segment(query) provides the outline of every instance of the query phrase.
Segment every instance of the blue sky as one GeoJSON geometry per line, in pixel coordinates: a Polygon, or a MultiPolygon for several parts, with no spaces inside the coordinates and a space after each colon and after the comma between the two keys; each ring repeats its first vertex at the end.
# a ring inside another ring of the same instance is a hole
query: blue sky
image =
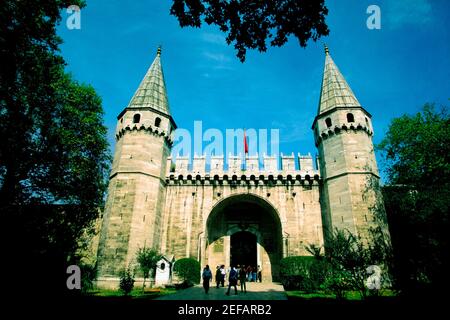
{"type": "Polygon", "coordinates": [[[109,129],[109,141],[113,149],[116,117],[128,103],[153,59],[158,45],[163,47],[162,60],[172,114],[179,127],[192,130],[195,120],[203,120],[203,129],[217,128],[225,132],[226,128],[280,129],[280,151],[284,153],[316,153],[311,127],[318,105],[324,60],[323,41],[329,46],[331,55],[361,103],[373,116],[375,144],[382,139],[391,119],[406,113],[416,113],[426,101],[448,105],[450,94],[450,2],[445,0],[369,0],[354,0],[326,1],[329,11],[326,21],[330,29],[330,35],[316,43],[311,41],[306,49],[300,47],[294,38],[281,48],[269,48],[267,53],[249,52],[244,65],[237,60],[233,47],[226,45],[224,36],[217,28],[206,26],[200,29],[180,28],[176,19],[168,13],[172,1],[148,0],[125,1],[113,0],[87,0],[87,7],[81,10],[81,30],[68,30],[64,23],[69,14],[63,13],[63,22],[57,31],[63,39],[62,54],[68,64],[67,68],[77,80],[91,84],[102,98],[105,112],[105,123],[109,129]],[[367,6],[377,4],[381,10],[381,30],[369,30],[366,26],[367,6]]]}

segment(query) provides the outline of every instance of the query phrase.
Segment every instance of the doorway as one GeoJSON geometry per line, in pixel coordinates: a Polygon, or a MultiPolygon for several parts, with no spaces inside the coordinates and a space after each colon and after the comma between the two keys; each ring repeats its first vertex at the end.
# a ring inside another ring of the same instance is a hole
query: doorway
{"type": "Polygon", "coordinates": [[[247,265],[256,266],[257,264],[257,237],[252,233],[245,231],[235,232],[232,236],[231,234],[230,245],[230,262],[232,266],[242,265],[249,266],[247,265]]]}

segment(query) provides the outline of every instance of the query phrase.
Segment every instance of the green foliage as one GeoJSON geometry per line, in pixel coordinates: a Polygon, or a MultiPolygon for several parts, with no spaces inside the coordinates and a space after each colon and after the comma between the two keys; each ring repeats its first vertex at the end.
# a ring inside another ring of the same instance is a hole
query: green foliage
{"type": "Polygon", "coordinates": [[[299,1],[295,0],[275,1],[268,0],[262,1],[245,1],[241,0],[233,1],[209,0],[174,0],[170,13],[177,17],[181,27],[200,27],[203,21],[209,25],[217,25],[221,31],[227,34],[226,40],[227,44],[233,43],[241,62],[245,61],[246,49],[257,49],[261,52],[266,52],[269,40],[271,46],[283,46],[291,35],[297,38],[301,47],[306,47],[308,39],[318,40],[322,36],[328,35],[329,31],[324,19],[328,12],[323,0],[313,0],[299,1]]]}
{"type": "MultiPolygon", "coordinates": [[[[3,222],[0,241],[4,258],[9,261],[15,261],[14,272],[26,274],[29,268],[29,261],[40,268],[38,281],[47,279],[46,274],[52,275],[55,287],[65,283],[61,278],[65,278],[65,266],[80,263],[76,255],[78,240],[85,230],[92,230],[93,222],[98,216],[103,200],[110,160],[106,138],[107,128],[103,125],[101,100],[92,87],[77,82],[64,72],[65,64],[59,52],[60,39],[56,33],[56,25],[61,19],[61,12],[70,5],[84,6],[84,0],[41,0],[38,5],[33,1],[26,1],[5,0],[0,7],[0,132],[2,139],[0,146],[0,213],[3,222]],[[21,230],[14,250],[10,245],[11,231],[21,230]]],[[[37,286],[54,290],[53,284],[47,283],[37,286]]]]}
{"type": "Polygon", "coordinates": [[[127,297],[131,292],[134,286],[134,282],[135,282],[134,278],[134,274],[131,269],[132,268],[128,267],[120,273],[120,277],[119,288],[123,293],[127,297]]]}
{"type": "Polygon", "coordinates": [[[309,256],[295,256],[291,257],[286,257],[280,261],[280,273],[281,281],[286,290],[301,290],[305,292],[314,292],[318,290],[326,279],[326,276],[329,271],[329,267],[326,261],[309,256]]]}
{"type": "Polygon", "coordinates": [[[345,230],[336,229],[333,233],[328,235],[326,241],[325,257],[331,268],[331,272],[324,286],[333,291],[337,297],[340,296],[343,290],[358,290],[364,299],[369,292],[366,283],[368,276],[367,267],[375,265],[383,270],[381,274],[380,285],[382,285],[389,282],[389,274],[386,269],[386,261],[391,248],[386,244],[382,230],[378,228],[371,230],[371,237],[365,241],[362,239],[345,230]]]}
{"type": "Polygon", "coordinates": [[[450,119],[446,108],[436,111],[434,105],[425,105],[421,111],[414,115],[406,115],[392,120],[388,132],[378,147],[383,155],[385,170],[389,179],[390,186],[384,187],[383,193],[389,222],[394,252],[393,272],[396,287],[409,292],[425,288],[432,290],[446,290],[450,282],[448,271],[450,268],[448,254],[450,250],[448,232],[449,228],[450,196],[450,119]]]}
{"type": "Polygon", "coordinates": [[[323,258],[322,253],[322,247],[315,244],[310,244],[305,247],[305,248],[315,259],[320,260],[323,258]]]}
{"type": "Polygon", "coordinates": [[[143,288],[145,287],[145,282],[146,278],[150,277],[154,277],[156,269],[156,265],[159,260],[161,259],[162,255],[158,253],[158,251],[152,248],[147,248],[143,247],[145,248],[139,248],[137,254],[137,261],[142,272],[144,277],[143,288]]]}
{"type": "Polygon", "coordinates": [[[330,291],[334,293],[337,299],[344,299],[346,292],[352,289],[351,283],[352,281],[352,276],[350,272],[343,270],[335,269],[330,272],[326,274],[326,278],[320,287],[322,289],[326,292],[330,291]]]}
{"type": "Polygon", "coordinates": [[[190,258],[183,258],[176,261],[174,265],[174,273],[183,280],[184,283],[191,284],[198,284],[200,281],[200,265],[198,261],[194,259],[190,258]]]}
{"type": "Polygon", "coordinates": [[[97,278],[97,271],[95,266],[94,265],[84,264],[80,264],[81,278],[81,289],[83,292],[87,292],[93,289],[93,283],[97,278]]]}
{"type": "Polygon", "coordinates": [[[302,272],[314,261],[314,257],[310,256],[292,256],[284,258],[280,261],[280,271],[282,275],[284,274],[289,275],[298,274],[302,272]]]}
{"type": "Polygon", "coordinates": [[[377,147],[383,153],[385,164],[385,168],[390,184],[401,184],[420,189],[427,186],[445,185],[449,183],[450,173],[450,124],[448,112],[445,108],[437,112],[434,105],[427,104],[423,108],[421,112],[413,116],[407,115],[393,119],[383,140],[377,147]]]}

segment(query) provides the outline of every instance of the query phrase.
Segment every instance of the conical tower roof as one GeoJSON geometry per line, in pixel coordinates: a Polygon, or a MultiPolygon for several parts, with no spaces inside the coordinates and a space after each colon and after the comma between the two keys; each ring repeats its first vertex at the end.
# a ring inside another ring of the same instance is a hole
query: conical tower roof
{"type": "Polygon", "coordinates": [[[362,107],[336,65],[330,55],[327,47],[325,47],[325,54],[326,54],[321,91],[318,114],[320,114],[335,107],[362,107]]]}
{"type": "Polygon", "coordinates": [[[161,48],[158,48],[156,57],[147,72],[129,103],[127,108],[142,108],[149,107],[168,115],[170,115],[170,111],[164,78],[161,62],[161,48]]]}

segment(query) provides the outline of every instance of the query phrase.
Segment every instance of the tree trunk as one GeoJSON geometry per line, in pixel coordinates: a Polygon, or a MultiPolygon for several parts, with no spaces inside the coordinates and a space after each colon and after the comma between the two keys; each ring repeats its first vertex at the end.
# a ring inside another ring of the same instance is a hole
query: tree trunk
{"type": "Polygon", "coordinates": [[[144,294],[145,288],[145,284],[146,278],[144,275],[143,287],[142,290],[144,294]]]}

